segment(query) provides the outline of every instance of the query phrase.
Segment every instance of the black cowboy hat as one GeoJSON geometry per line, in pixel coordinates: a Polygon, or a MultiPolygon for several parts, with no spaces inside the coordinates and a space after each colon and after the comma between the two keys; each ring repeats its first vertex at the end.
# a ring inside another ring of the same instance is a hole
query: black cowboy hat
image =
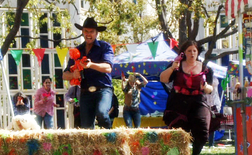
{"type": "Polygon", "coordinates": [[[97,26],[97,22],[95,21],[93,17],[87,17],[83,24],[83,26],[80,25],[76,23],[74,24],[77,29],[82,30],[84,28],[94,28],[99,32],[101,32],[107,29],[106,28],[105,26],[97,26]]]}

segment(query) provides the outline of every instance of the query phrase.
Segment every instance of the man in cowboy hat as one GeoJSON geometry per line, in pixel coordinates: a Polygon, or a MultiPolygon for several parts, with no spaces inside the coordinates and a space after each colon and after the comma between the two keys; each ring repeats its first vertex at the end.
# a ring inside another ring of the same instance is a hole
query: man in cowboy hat
{"type": "Polygon", "coordinates": [[[85,41],[80,45],[76,47],[81,53],[81,58],[86,55],[87,59],[87,62],[79,64],[84,68],[81,72],[77,69],[70,73],[70,67],[75,63],[73,59],[69,59],[68,64],[63,74],[63,79],[68,80],[81,78],[81,85],[80,108],[81,124],[81,128],[94,129],[95,121],[97,117],[98,125],[107,129],[111,128],[111,124],[108,112],[111,106],[112,96],[112,79],[111,74],[113,63],[113,52],[112,48],[110,44],[104,41],[97,40],[98,31],[99,32],[106,30],[106,26],[98,26],[96,21],[92,18],[88,18],[84,21],[83,26],[75,23],[76,28],[82,31],[85,41]]]}

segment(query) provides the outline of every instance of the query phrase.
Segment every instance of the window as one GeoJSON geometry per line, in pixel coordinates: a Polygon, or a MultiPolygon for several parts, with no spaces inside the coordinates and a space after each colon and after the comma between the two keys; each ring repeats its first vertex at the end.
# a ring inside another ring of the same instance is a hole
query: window
{"type": "Polygon", "coordinates": [[[42,48],[48,48],[49,47],[48,42],[48,35],[40,35],[41,38],[45,38],[44,39],[40,39],[40,44],[42,48]]]}
{"type": "Polygon", "coordinates": [[[49,53],[45,53],[44,56],[44,57],[41,63],[41,80],[42,78],[41,82],[42,86],[44,84],[42,83],[44,79],[50,77],[52,80],[53,82],[52,71],[51,73],[51,68],[52,64],[51,61],[50,57],[51,58],[49,53]]]}
{"type": "MultiPolygon", "coordinates": [[[[13,27],[15,14],[14,12],[7,12],[6,14],[7,22],[7,26],[5,26],[10,28],[12,25],[13,27]]],[[[13,45],[12,48],[17,48],[17,44],[15,39],[12,40],[13,45]]]]}
{"type": "MultiPolygon", "coordinates": [[[[56,40],[60,40],[61,38],[61,34],[58,34],[54,33],[53,35],[53,39],[56,40]]],[[[59,46],[61,41],[54,41],[54,47],[55,49],[58,45],[59,46]]]]}
{"type": "Polygon", "coordinates": [[[8,12],[6,13],[7,21],[7,26],[9,27],[14,25],[14,21],[15,13],[13,12],[8,12]]]}
{"type": "Polygon", "coordinates": [[[10,89],[18,89],[18,75],[17,66],[15,61],[11,54],[8,54],[8,60],[9,64],[8,62],[9,66],[8,68],[9,74],[9,85],[10,89]]]}
{"type": "Polygon", "coordinates": [[[42,71],[41,69],[42,73],[43,74],[50,74],[49,61],[49,54],[46,54],[45,52],[44,56],[43,61],[42,59],[41,65],[42,71]]]}
{"type": "Polygon", "coordinates": [[[22,66],[25,67],[31,67],[31,63],[30,56],[29,54],[23,54],[22,57],[22,66]]]}
{"type": "MultiPolygon", "coordinates": [[[[65,118],[67,118],[63,115],[65,114],[64,109],[58,109],[57,112],[57,119],[58,117],[57,122],[58,128],[65,129],[65,118]]],[[[56,104],[58,104],[61,106],[59,107],[64,107],[64,95],[62,94],[56,94],[56,104]]]]}
{"type": "MultiPolygon", "coordinates": [[[[52,15],[54,20],[53,23],[53,27],[56,28],[60,28],[61,25],[60,24],[57,20],[57,18],[56,14],[53,13],[52,15]]],[[[53,39],[56,40],[60,40],[61,38],[61,34],[59,33],[53,33],[53,39]]],[[[54,41],[53,43],[53,47],[56,48],[56,46],[59,46],[61,41],[54,41]]]]}
{"type": "Polygon", "coordinates": [[[47,13],[46,13],[40,17],[40,37],[45,39],[40,39],[40,46],[43,48],[47,48],[49,47],[48,40],[48,32],[47,17],[47,13]]]}
{"type": "Polygon", "coordinates": [[[228,21],[227,23],[226,16],[224,15],[220,15],[220,19],[221,23],[220,24],[221,28],[224,28],[228,26],[228,21]]]}
{"type": "Polygon", "coordinates": [[[9,73],[10,75],[17,74],[17,66],[15,61],[11,54],[8,54],[8,59],[9,65],[8,70],[9,68],[9,73]]]}
{"type": "Polygon", "coordinates": [[[60,27],[60,24],[57,19],[57,16],[54,12],[52,15],[54,20],[53,21],[53,26],[58,27],[60,27]]]}
{"type": "Polygon", "coordinates": [[[23,88],[26,89],[32,89],[31,73],[31,70],[29,69],[23,69],[23,88]]]}
{"type": "Polygon", "coordinates": [[[23,54],[22,57],[22,73],[23,85],[23,89],[32,89],[32,75],[31,71],[32,71],[31,65],[31,61],[30,56],[29,54],[23,54]]]}
{"type": "Polygon", "coordinates": [[[55,52],[54,57],[54,66],[55,70],[54,68],[55,81],[55,85],[56,89],[62,89],[64,88],[62,76],[63,74],[63,70],[62,68],[57,54],[55,52]]]}
{"type": "Polygon", "coordinates": [[[10,89],[18,89],[18,80],[17,76],[9,76],[10,89]]]}
{"type": "Polygon", "coordinates": [[[85,4],[85,1],[83,0],[81,0],[81,8],[84,8],[85,4]]]}
{"type": "Polygon", "coordinates": [[[21,30],[21,35],[24,37],[21,37],[21,46],[22,48],[26,48],[26,44],[29,43],[30,39],[29,38],[29,18],[28,13],[23,13],[22,15],[22,19],[20,28],[21,30]]]}
{"type": "Polygon", "coordinates": [[[22,16],[21,26],[29,26],[29,18],[28,13],[23,13],[22,16]]]}
{"type": "Polygon", "coordinates": [[[29,43],[29,36],[28,38],[29,34],[29,28],[21,28],[21,35],[24,36],[28,36],[26,37],[21,37],[21,43],[22,45],[21,46],[22,48],[26,48],[26,44],[29,43]]]}

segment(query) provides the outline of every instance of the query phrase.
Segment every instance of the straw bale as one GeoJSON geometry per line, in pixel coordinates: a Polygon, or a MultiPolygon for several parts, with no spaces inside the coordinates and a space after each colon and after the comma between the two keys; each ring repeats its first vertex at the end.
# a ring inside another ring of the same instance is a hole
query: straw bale
{"type": "Polygon", "coordinates": [[[177,154],[186,155],[190,154],[189,144],[191,139],[190,134],[181,129],[174,129],[170,130],[166,129],[140,129],[119,128],[110,130],[104,129],[89,130],[79,129],[57,130],[24,130],[18,131],[0,130],[0,154],[14,154],[25,155],[29,154],[50,155],[57,154],[88,155],[92,154],[111,155],[140,155],[144,154],[153,155],[161,155],[173,152],[177,152],[177,154]]]}

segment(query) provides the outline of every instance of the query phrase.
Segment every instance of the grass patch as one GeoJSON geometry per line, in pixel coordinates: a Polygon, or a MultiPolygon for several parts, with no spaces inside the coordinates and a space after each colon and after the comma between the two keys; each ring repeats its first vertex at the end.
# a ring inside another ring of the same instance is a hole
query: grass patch
{"type": "Polygon", "coordinates": [[[206,144],[202,150],[200,155],[235,155],[235,143],[233,139],[232,141],[224,140],[223,139],[219,141],[215,141],[215,146],[210,148],[209,149],[208,143],[206,144]]]}
{"type": "Polygon", "coordinates": [[[231,145],[233,146],[218,147],[213,147],[209,148],[208,145],[206,148],[205,146],[203,150],[202,150],[200,155],[235,155],[235,146],[231,145]]]}

